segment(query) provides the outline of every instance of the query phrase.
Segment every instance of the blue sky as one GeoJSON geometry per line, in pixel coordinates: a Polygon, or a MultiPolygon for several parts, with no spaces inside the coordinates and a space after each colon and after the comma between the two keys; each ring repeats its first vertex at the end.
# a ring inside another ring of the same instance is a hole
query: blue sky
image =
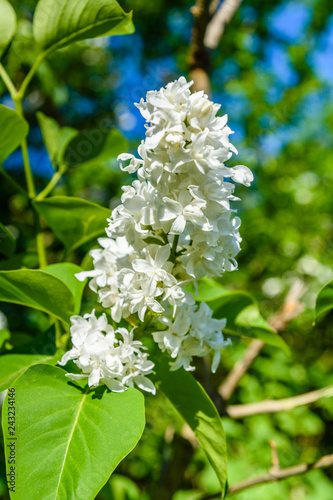
{"type": "MultiPolygon", "coordinates": [[[[271,35],[270,41],[265,45],[263,59],[253,68],[259,78],[272,78],[266,98],[270,104],[278,103],[286,89],[298,85],[298,76],[293,66],[289,53],[290,47],[303,43],[309,43],[307,61],[316,75],[328,89],[333,89],[333,14],[328,18],[326,27],[316,40],[309,39],[307,28],[311,27],[313,12],[312,1],[295,1],[285,2],[276,8],[267,18],[266,23],[271,35]]],[[[70,90],[71,110],[82,117],[94,115],[97,105],[107,109],[116,109],[116,127],[120,129],[127,138],[138,143],[144,136],[144,121],[134,104],[150,90],[160,88],[166,81],[179,77],[181,73],[172,55],[149,61],[143,58],[143,43],[138,31],[132,35],[109,38],[109,45],[114,57],[110,65],[110,73],[116,71],[118,76],[113,101],[105,96],[103,102],[97,103],[70,90]]],[[[231,55],[213,73],[212,80],[216,90],[213,94],[213,99],[224,104],[224,110],[231,110],[230,125],[236,133],[233,139],[236,147],[244,137],[242,122],[252,105],[240,91],[228,92],[223,88],[226,81],[232,79],[237,83],[238,68],[236,62],[231,55]]],[[[307,123],[309,133],[315,133],[306,112],[311,108],[312,115],[322,113],[328,94],[321,90],[314,93],[299,111],[300,123],[293,126],[292,134],[287,124],[264,135],[261,140],[261,146],[266,154],[275,155],[288,140],[294,140],[298,132],[304,135],[307,123]]],[[[38,131],[32,130],[32,140],[37,146],[30,150],[32,169],[46,177],[52,176],[52,169],[45,150],[38,147],[39,140],[38,131]]],[[[167,22],[169,29],[185,39],[190,39],[191,17],[174,8],[168,13],[167,22]]],[[[254,33],[249,33],[244,37],[243,45],[246,50],[255,53],[258,49],[258,36],[254,33]]],[[[21,156],[17,151],[4,165],[9,169],[21,169],[21,156]]],[[[240,15],[245,23],[256,17],[256,11],[247,5],[241,8],[240,15]]],[[[4,97],[1,102],[7,105],[11,105],[8,97],[4,97]]]]}

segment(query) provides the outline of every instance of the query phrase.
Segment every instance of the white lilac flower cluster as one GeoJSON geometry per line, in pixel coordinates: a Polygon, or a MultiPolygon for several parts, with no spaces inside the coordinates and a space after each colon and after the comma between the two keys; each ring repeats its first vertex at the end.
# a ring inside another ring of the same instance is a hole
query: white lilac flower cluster
{"type": "MultiPolygon", "coordinates": [[[[239,199],[233,196],[235,184],[226,179],[249,186],[253,178],[251,171],[243,165],[228,168],[224,164],[236,150],[229,141],[230,129],[227,125],[227,116],[217,117],[220,105],[214,103],[202,92],[190,93],[190,84],[182,77],[158,91],[147,92],[147,101],[141,100],[137,106],[146,121],[146,137],[138,148],[139,158],[126,153],[118,157],[122,162],[130,160],[128,165],[121,164],[121,169],[139,177],[129,186],[124,186],[120,205],[114,209],[106,231],[108,237],[99,239],[101,248],[92,251],[94,270],[77,274],[79,280],[91,277],[90,288],[97,293],[102,306],[111,311],[112,320],[117,323],[124,319],[130,322],[136,315],[146,328],[148,323],[154,339],[162,351],[167,351],[174,360],[171,369],[183,368],[191,371],[193,356],[203,356],[209,352],[213,354],[212,371],[216,370],[220,360],[220,351],[228,342],[224,341],[222,330],[226,320],[214,320],[210,308],[203,302],[198,309],[192,295],[185,288],[189,283],[205,276],[220,276],[226,271],[234,271],[237,267],[236,256],[240,249],[239,220],[229,202],[239,199]]],[[[97,358],[84,358],[86,365],[80,361],[81,357],[75,346],[68,355],[87,373],[94,373],[93,380],[108,384],[108,364],[102,355],[96,354],[97,358]],[[100,361],[103,366],[98,373],[93,370],[101,355],[100,361]]],[[[146,364],[135,363],[137,377],[145,376],[146,364]]],[[[127,380],[111,377],[113,383],[115,379],[124,386],[127,380]]],[[[91,349],[100,352],[98,339],[91,349]]],[[[126,340],[134,345],[138,341],[126,340]]]]}
{"type": "Polygon", "coordinates": [[[123,392],[127,386],[133,387],[135,383],[138,387],[155,394],[155,388],[152,382],[145,376],[152,373],[153,363],[147,359],[148,355],[142,352],[144,348],[141,341],[133,339],[133,331],[129,332],[126,328],[119,328],[115,331],[113,327],[109,325],[105,313],[96,319],[94,310],[91,314],[87,314],[83,317],[73,316],[71,320],[73,324],[71,328],[72,349],[65,354],[59,364],[64,365],[70,360],[74,360],[77,366],[82,370],[82,374],[67,373],[66,375],[73,380],[88,378],[89,387],[95,387],[103,383],[111,390],[115,392],[123,392]]]}

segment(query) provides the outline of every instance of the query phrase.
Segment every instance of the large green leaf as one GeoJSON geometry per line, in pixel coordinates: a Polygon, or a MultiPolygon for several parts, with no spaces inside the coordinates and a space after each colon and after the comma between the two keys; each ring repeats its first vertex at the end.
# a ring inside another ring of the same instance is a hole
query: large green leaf
{"type": "Polygon", "coordinates": [[[205,301],[214,312],[214,318],[227,318],[227,324],[223,331],[230,335],[257,338],[270,345],[281,348],[289,354],[289,348],[281,337],[275,332],[261,315],[257,304],[254,298],[249,293],[241,291],[230,291],[214,281],[213,279],[204,279],[200,281],[198,286],[199,294],[195,299],[199,301],[205,301]]]}
{"type": "Polygon", "coordinates": [[[48,313],[68,323],[70,317],[74,312],[75,305],[74,296],[67,286],[59,279],[44,272],[39,270],[22,269],[11,271],[0,271],[0,301],[9,302],[31,307],[48,313]]]}
{"type": "Polygon", "coordinates": [[[123,152],[127,150],[128,146],[128,142],[122,134],[116,129],[109,130],[102,126],[99,128],[82,131],[71,140],[68,145],[64,157],[65,162],[69,167],[73,167],[80,165],[95,167],[111,159],[116,157],[123,152]]]}
{"type": "Polygon", "coordinates": [[[38,337],[32,341],[25,344],[15,349],[9,353],[0,356],[0,392],[6,389],[31,366],[35,364],[55,364],[60,357],[56,355],[55,332],[54,325],[38,337]]]}
{"type": "Polygon", "coordinates": [[[194,432],[200,444],[204,450],[209,460],[217,475],[221,485],[222,499],[226,488],[227,474],[227,455],[225,435],[222,425],[220,416],[211,400],[203,388],[189,372],[187,372],[182,368],[176,371],[170,371],[168,359],[165,358],[160,361],[156,360],[156,376],[155,378],[157,386],[168,398],[194,432]]]}
{"type": "Polygon", "coordinates": [[[315,315],[316,321],[327,314],[333,307],[333,280],[325,285],[320,291],[318,295],[316,300],[315,315]]]}
{"type": "MultiPolygon", "coordinates": [[[[15,500],[27,500],[27,492],[33,492],[33,500],[64,500],[71,499],[93,500],[119,462],[134,448],[142,434],[144,426],[144,400],[142,394],[137,390],[130,388],[124,393],[111,393],[104,386],[92,391],[84,390],[67,380],[62,369],[45,365],[37,365],[30,368],[14,383],[16,404],[16,433],[17,441],[16,456],[17,470],[15,500]]],[[[5,439],[10,438],[7,425],[4,425],[5,439]]],[[[4,407],[8,407],[8,398],[4,403],[4,407]]],[[[4,424],[8,413],[4,412],[4,424]]],[[[6,454],[10,451],[7,446],[6,454]]]]}
{"type": "Polygon", "coordinates": [[[44,142],[51,162],[56,169],[63,161],[63,155],[68,144],[78,133],[78,131],[70,127],[60,127],[56,121],[52,118],[48,117],[39,111],[37,117],[42,133],[44,142]]]}
{"type": "Polygon", "coordinates": [[[106,220],[110,215],[110,210],[88,201],[79,198],[58,196],[39,201],[33,202],[36,209],[44,218],[59,240],[63,242],[68,251],[72,251],[85,243],[102,235],[105,234],[106,220]]]}
{"type": "Polygon", "coordinates": [[[10,232],[4,225],[0,223],[0,253],[6,256],[6,257],[10,257],[13,253],[15,250],[16,245],[16,241],[12,234],[10,232]]]}
{"type": "Polygon", "coordinates": [[[14,35],[16,30],[16,15],[14,10],[11,4],[6,0],[0,0],[0,57],[4,50],[10,42],[14,35]]]}
{"type": "Polygon", "coordinates": [[[87,280],[79,281],[74,275],[84,270],[80,267],[71,263],[57,263],[59,264],[54,264],[44,267],[43,271],[56,277],[62,281],[71,291],[74,297],[75,301],[74,314],[79,314],[80,310],[83,291],[87,280]]]}
{"type": "Polygon", "coordinates": [[[0,105],[0,128],[1,132],[0,137],[0,164],[20,145],[22,141],[26,136],[28,132],[29,128],[27,123],[24,119],[19,116],[17,112],[5,106],[0,105]]]}
{"type": "Polygon", "coordinates": [[[134,29],[131,13],[125,13],[115,0],[39,0],[35,12],[33,22],[33,33],[35,38],[44,50],[52,51],[76,41],[108,35],[125,34],[133,33],[134,29]]]}

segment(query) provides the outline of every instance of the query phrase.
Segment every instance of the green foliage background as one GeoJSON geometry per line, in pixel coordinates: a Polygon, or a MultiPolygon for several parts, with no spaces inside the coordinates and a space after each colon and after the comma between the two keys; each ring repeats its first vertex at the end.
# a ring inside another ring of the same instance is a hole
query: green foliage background
{"type": "MultiPolygon", "coordinates": [[[[219,47],[213,54],[211,71],[213,99],[221,104],[236,132],[233,140],[240,154],[230,164],[245,164],[253,170],[256,179],[251,189],[239,188],[242,244],[238,271],[224,276],[221,282],[231,289],[248,291],[254,294],[266,318],[279,309],[293,281],[297,278],[305,282],[307,291],[304,297],[305,310],[282,335],[291,349],[290,358],[280,349],[267,346],[241,381],[230,403],[247,403],[264,399],[288,397],[333,384],[332,313],[313,327],[315,298],[323,284],[332,278],[333,128],[332,82],[320,77],[311,63],[311,58],[331,24],[329,2],[324,0],[305,2],[311,19],[299,39],[288,41],[271,30],[272,14],[287,5],[284,1],[265,2],[255,0],[245,3],[227,28],[219,47]],[[291,65],[295,79],[286,85],[282,68],[277,73],[265,56],[267,45],[277,43],[291,65]],[[277,142],[278,148],[269,147],[269,141],[277,142]]],[[[63,126],[77,127],[81,130],[99,129],[102,119],[121,129],[124,102],[133,115],[132,102],[140,99],[145,93],[187,72],[187,57],[192,19],[190,12],[192,1],[136,0],[121,3],[125,10],[133,9],[136,34],[126,36],[126,42],[102,43],[80,42],[53,55],[43,63],[29,90],[25,112],[32,129],[30,134],[36,166],[48,160],[41,150],[41,139],[37,123],[30,119],[37,109],[54,118],[63,126]],[[83,103],[88,102],[93,112],[86,113],[83,103]]],[[[218,490],[218,482],[202,451],[193,449],[180,435],[182,422],[165,398],[147,398],[147,426],[142,440],[98,496],[98,500],[164,500],[172,488],[176,491],[171,500],[197,500],[203,492],[213,493],[218,490]]],[[[265,472],[271,467],[270,439],[276,441],[282,467],[313,460],[332,451],[333,437],[332,431],[333,399],[324,399],[311,406],[271,415],[250,417],[240,421],[224,418],[229,450],[229,484],[265,472]]],[[[56,196],[73,195],[111,208],[117,204],[121,185],[132,181],[121,173],[114,158],[120,152],[114,150],[113,159],[93,161],[71,167],[63,182],[53,191],[56,196]]],[[[10,226],[16,237],[17,253],[14,260],[1,260],[0,268],[5,271],[23,266],[33,269],[38,266],[32,227],[34,214],[25,199],[1,178],[0,191],[1,222],[10,226]]],[[[332,470],[326,470],[259,487],[234,496],[235,500],[331,500],[333,496],[332,470]]],[[[11,1],[21,21],[10,51],[4,58],[10,73],[19,84],[36,57],[31,47],[31,14],[36,1],[11,1]]],[[[2,349],[24,343],[49,325],[43,313],[19,306],[1,304],[1,309],[8,317],[12,339],[2,349]]],[[[222,366],[210,382],[215,388],[247,348],[247,341],[236,340],[222,354],[222,366]]],[[[46,227],[45,232],[50,263],[69,258],[58,239],[46,227]]],[[[123,151],[137,147],[145,130],[139,121],[134,131],[122,130],[126,137],[121,139],[123,151]]],[[[90,262],[87,253],[93,244],[89,242],[74,252],[75,263],[87,268],[90,262]]],[[[24,183],[19,156],[9,165],[19,182],[24,183]]],[[[5,469],[1,463],[0,493],[6,498],[5,469]]],[[[94,304],[94,298],[86,290],[84,299],[87,312],[94,304]]],[[[36,168],[39,189],[45,186],[45,172],[36,168]]],[[[8,94],[0,81],[1,102],[8,105],[8,94]]]]}

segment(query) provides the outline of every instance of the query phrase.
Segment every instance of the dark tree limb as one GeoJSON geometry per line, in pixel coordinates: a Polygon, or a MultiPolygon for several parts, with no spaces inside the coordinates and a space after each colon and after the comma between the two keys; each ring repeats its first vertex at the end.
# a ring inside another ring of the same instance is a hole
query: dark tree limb
{"type": "Polygon", "coordinates": [[[194,23],[192,31],[192,36],[189,55],[188,58],[188,63],[190,70],[190,79],[194,81],[192,89],[194,91],[204,90],[206,94],[210,95],[210,81],[209,77],[210,69],[210,55],[207,49],[204,45],[204,39],[207,25],[211,17],[209,12],[210,0],[197,0],[196,4],[191,9],[194,19],[194,23]]]}

